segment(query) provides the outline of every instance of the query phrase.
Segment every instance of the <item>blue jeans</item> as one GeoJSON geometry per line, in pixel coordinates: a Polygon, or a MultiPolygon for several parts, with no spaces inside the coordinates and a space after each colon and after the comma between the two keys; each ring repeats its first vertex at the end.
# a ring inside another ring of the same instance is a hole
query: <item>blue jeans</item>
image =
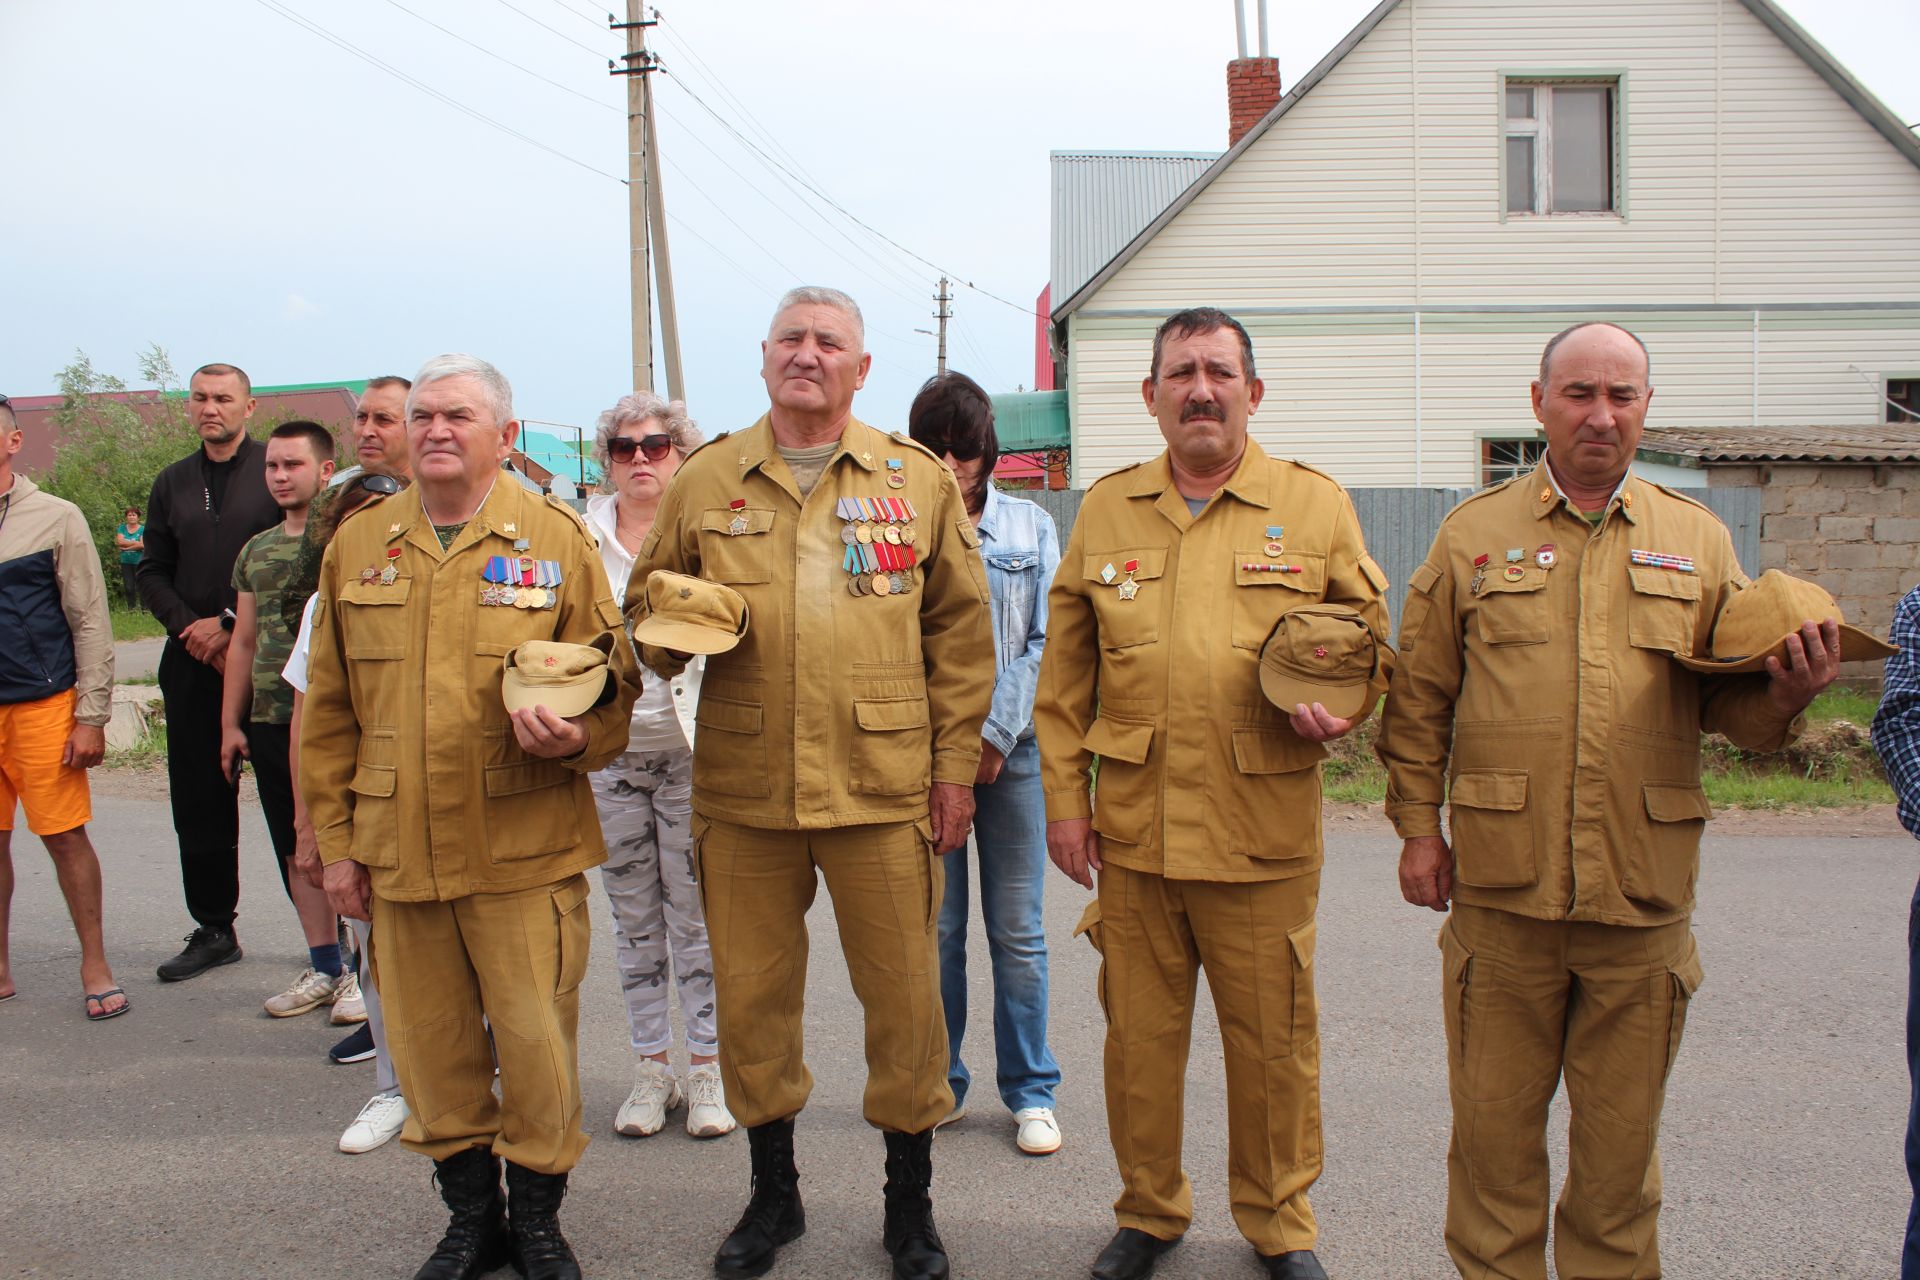
{"type": "MultiPolygon", "coordinates": [[[[1029,737],[1016,744],[996,782],[976,787],[975,839],[978,851],[981,905],[988,939],[994,991],[993,1019],[999,1092],[1008,1110],[1053,1106],[1053,1093],[1062,1076],[1047,1042],[1048,956],[1041,913],[1046,865],[1044,801],[1035,739],[1029,737]]],[[[950,854],[945,861],[945,895],[938,922],[942,993],[950,1050],[949,1081],[957,1106],[965,1099],[971,1074],[960,1056],[967,1018],[966,950],[970,877],[966,851],[950,854]]]]}
{"type": "Polygon", "coordinates": [[[1910,1083],[1910,1108],[1905,1140],[1905,1154],[1908,1176],[1915,1193],[1906,1228],[1901,1269],[1902,1280],[1920,1280],[1920,886],[1917,885],[1909,915],[1909,988],[1906,1025],[1906,1044],[1910,1083]]]}

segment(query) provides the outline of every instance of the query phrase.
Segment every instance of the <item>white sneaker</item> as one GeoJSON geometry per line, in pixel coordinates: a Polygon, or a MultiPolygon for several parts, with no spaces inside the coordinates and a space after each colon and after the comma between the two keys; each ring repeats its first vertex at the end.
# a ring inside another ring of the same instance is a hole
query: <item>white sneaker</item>
{"type": "Polygon", "coordinates": [[[650,1058],[642,1058],[636,1073],[636,1081],[629,1096],[616,1113],[615,1127],[617,1132],[630,1136],[651,1136],[664,1127],[667,1112],[683,1100],[682,1088],[668,1065],[650,1058]]]}
{"type": "Polygon", "coordinates": [[[1052,1108],[1034,1107],[1017,1111],[1013,1116],[1018,1127],[1017,1146],[1025,1154],[1039,1156],[1052,1154],[1058,1150],[1062,1141],[1061,1133],[1052,1108]]]}
{"type": "Polygon", "coordinates": [[[349,970],[339,982],[329,1021],[334,1025],[347,1025],[367,1021],[367,1015],[364,997],[359,985],[356,972],[349,970]]]}
{"type": "Polygon", "coordinates": [[[943,1118],[935,1124],[936,1133],[941,1129],[957,1123],[965,1118],[967,1114],[967,1105],[963,1102],[957,1102],[943,1118]]]}
{"type": "Polygon", "coordinates": [[[299,977],[288,989],[264,1001],[265,1011],[277,1018],[298,1016],[333,1001],[340,981],[331,975],[323,975],[310,967],[305,969],[299,977]]]}
{"type": "Polygon", "coordinates": [[[696,1138],[718,1137],[733,1131],[738,1124],[726,1106],[722,1079],[717,1062],[692,1066],[688,1077],[686,1091],[689,1107],[686,1122],[687,1133],[696,1138]]]}
{"type": "Polygon", "coordinates": [[[363,1107],[355,1119],[342,1134],[338,1143],[339,1151],[350,1154],[361,1154],[375,1149],[389,1141],[399,1133],[409,1113],[408,1104],[400,1094],[375,1094],[363,1107]]]}

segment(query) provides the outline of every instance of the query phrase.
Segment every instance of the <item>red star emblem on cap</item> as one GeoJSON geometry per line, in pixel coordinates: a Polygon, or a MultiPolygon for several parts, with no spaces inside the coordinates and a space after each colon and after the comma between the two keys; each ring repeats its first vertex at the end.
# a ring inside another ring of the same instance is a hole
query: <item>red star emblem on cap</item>
{"type": "Polygon", "coordinates": [[[1328,656],[1328,649],[1324,646],[1316,646],[1314,653],[1317,658],[1324,658],[1328,656]]]}
{"type": "Polygon", "coordinates": [[[551,656],[548,656],[543,661],[545,666],[549,667],[553,667],[557,665],[557,659],[551,656]]]}

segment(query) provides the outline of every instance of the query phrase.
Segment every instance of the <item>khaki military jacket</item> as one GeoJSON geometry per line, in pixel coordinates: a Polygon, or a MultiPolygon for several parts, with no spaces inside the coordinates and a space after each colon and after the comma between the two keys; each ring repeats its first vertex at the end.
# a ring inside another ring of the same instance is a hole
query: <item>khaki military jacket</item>
{"type": "Polygon", "coordinates": [[[1457,901],[1542,918],[1653,926],[1684,918],[1692,908],[1701,834],[1711,809],[1700,785],[1700,735],[1705,728],[1750,749],[1777,750],[1799,731],[1766,698],[1766,676],[1703,677],[1668,656],[1705,652],[1714,620],[1729,595],[1746,585],[1725,526],[1700,503],[1630,475],[1594,527],[1564,500],[1543,464],[1534,473],[1470,497],[1445,517],[1426,561],[1412,576],[1401,630],[1399,663],[1386,704],[1377,751],[1389,771],[1387,812],[1402,838],[1441,834],[1440,807],[1450,802],[1457,901]]]}
{"type": "Polygon", "coordinates": [[[1092,816],[1104,859],[1133,870],[1184,879],[1251,882],[1306,874],[1321,865],[1320,764],[1327,749],[1294,733],[1287,712],[1267,702],[1258,683],[1259,650],[1283,612],[1322,600],[1358,609],[1387,649],[1386,576],[1366,553],[1357,517],[1342,487],[1306,465],[1270,458],[1251,440],[1238,470],[1195,517],[1174,484],[1168,455],[1100,479],[1086,495],[1050,591],[1047,645],[1041,662],[1035,716],[1049,821],[1092,816]],[[1098,756],[1097,786],[1089,799],[1089,770],[1098,756]]]}
{"type": "Polygon", "coordinates": [[[605,850],[587,776],[623,751],[641,677],[592,539],[571,509],[502,477],[474,517],[443,552],[416,487],[357,512],[341,525],[323,560],[313,627],[301,741],[301,786],[325,863],[351,859],[368,867],[377,896],[400,901],[444,900],[548,884],[603,862],[605,850]],[[610,659],[620,681],[614,698],[582,716],[590,741],[578,757],[557,761],[533,756],[518,746],[500,693],[505,654],[528,639],[587,644],[612,629],[619,635],[610,659]],[[482,603],[490,558],[521,555],[558,564],[561,578],[553,608],[522,608],[482,603]],[[367,573],[390,565],[397,571],[390,585],[367,573]]]}
{"type": "MultiPolygon", "coordinates": [[[[730,585],[748,602],[748,629],[738,647],[707,660],[696,718],[692,805],[703,816],[768,829],[811,829],[925,818],[932,781],[973,785],[981,749],[981,729],[990,708],[995,664],[984,563],[957,484],[942,462],[916,443],[850,419],[819,480],[804,502],[765,417],[748,430],[720,437],[688,456],[672,482],[634,565],[625,600],[635,623],[647,608],[646,578],[660,568],[730,585]],[[847,556],[862,528],[882,538],[889,564],[915,563],[898,570],[900,590],[854,592],[847,556]],[[872,500],[902,498],[912,507],[912,518],[886,522],[872,500]],[[866,500],[874,518],[853,520],[843,515],[843,499],[866,500]],[[911,543],[885,542],[888,527],[911,543]]],[[[642,657],[652,670],[671,677],[685,665],[666,651],[643,645],[642,657]]]]}

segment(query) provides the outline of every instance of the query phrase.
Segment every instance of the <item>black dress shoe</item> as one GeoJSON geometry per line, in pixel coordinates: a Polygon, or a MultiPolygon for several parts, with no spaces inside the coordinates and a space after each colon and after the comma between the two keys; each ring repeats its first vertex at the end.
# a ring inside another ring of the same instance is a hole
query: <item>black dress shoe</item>
{"type": "Polygon", "coordinates": [[[1158,1257],[1179,1243],[1181,1238],[1162,1239],[1133,1228],[1121,1227],[1095,1261],[1090,1274],[1094,1280],[1144,1280],[1154,1272],[1158,1257]]]}
{"type": "Polygon", "coordinates": [[[1271,1280],[1329,1280],[1328,1274],[1319,1262],[1312,1250],[1297,1250],[1274,1255],[1259,1255],[1262,1264],[1271,1280]]]}
{"type": "Polygon", "coordinates": [[[200,926],[185,938],[186,945],[181,952],[158,966],[157,975],[160,980],[170,982],[190,979],[211,968],[235,962],[242,958],[242,952],[232,927],[200,926]]]}

